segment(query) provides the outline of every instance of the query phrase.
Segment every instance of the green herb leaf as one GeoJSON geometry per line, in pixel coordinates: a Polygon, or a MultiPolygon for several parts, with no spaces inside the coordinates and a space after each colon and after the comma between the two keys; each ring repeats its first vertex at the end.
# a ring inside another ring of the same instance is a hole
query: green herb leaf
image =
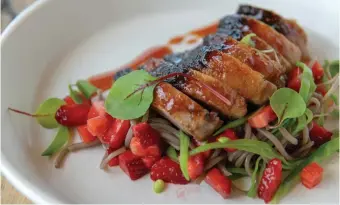
{"type": "Polygon", "coordinates": [[[284,196],[290,191],[292,190],[293,186],[294,186],[299,182],[300,178],[300,173],[304,167],[313,162],[320,163],[332,155],[336,153],[339,149],[339,138],[337,135],[336,137],[320,146],[317,150],[312,153],[309,157],[297,165],[290,173],[282,182],[278,190],[274,196],[271,202],[271,203],[276,204],[278,203],[280,199],[284,196]]]}
{"type": "Polygon", "coordinates": [[[50,156],[59,151],[67,142],[69,138],[70,134],[68,127],[60,126],[57,133],[52,142],[49,146],[42,154],[42,156],[50,156]]]}
{"type": "Polygon", "coordinates": [[[271,96],[270,101],[270,105],[273,110],[278,117],[278,124],[280,124],[286,119],[293,118],[297,118],[301,116],[305,113],[306,108],[306,104],[302,97],[295,91],[289,88],[282,88],[280,89],[279,89],[271,96]]]}
{"type": "Polygon", "coordinates": [[[94,86],[89,82],[85,80],[78,80],[76,83],[77,87],[82,94],[88,99],[90,99],[93,94],[97,92],[98,88],[97,88],[94,86]]]}
{"type": "Polygon", "coordinates": [[[174,161],[178,162],[178,156],[176,151],[175,148],[174,148],[171,146],[169,146],[166,152],[167,156],[174,161]]]}
{"type": "Polygon", "coordinates": [[[184,177],[185,177],[185,179],[189,181],[190,179],[188,171],[188,167],[189,151],[189,146],[190,140],[188,136],[182,132],[181,130],[179,134],[180,142],[180,158],[179,156],[180,167],[184,177]]]}
{"type": "Polygon", "coordinates": [[[70,85],[68,86],[69,90],[70,96],[75,103],[80,104],[82,103],[82,98],[80,96],[79,92],[74,90],[73,91],[72,85],[70,85]]]}
{"type": "Polygon", "coordinates": [[[252,47],[255,47],[255,45],[254,41],[252,41],[251,37],[257,36],[256,35],[255,33],[251,33],[249,34],[248,34],[241,39],[240,42],[248,45],[252,47]]]}
{"type": "Polygon", "coordinates": [[[138,118],[144,115],[149,108],[153,100],[153,91],[156,85],[151,85],[140,91],[130,96],[128,96],[141,86],[151,81],[157,79],[143,70],[137,70],[139,71],[134,71],[120,78],[115,82],[111,88],[108,96],[105,102],[105,106],[108,113],[112,116],[116,118],[125,120],[138,118]]]}
{"type": "Polygon", "coordinates": [[[339,69],[340,65],[339,64],[339,60],[336,60],[332,61],[329,65],[329,71],[332,77],[333,77],[337,74],[339,73],[339,69]]]}
{"type": "Polygon", "coordinates": [[[62,100],[57,98],[50,98],[46,100],[41,104],[39,106],[35,113],[37,115],[48,115],[46,116],[40,117],[36,117],[37,122],[43,127],[49,129],[55,128],[59,126],[58,122],[55,119],[55,114],[58,109],[63,105],[65,104],[65,101],[62,100]]]}
{"type": "Polygon", "coordinates": [[[244,124],[246,122],[247,122],[248,117],[244,117],[240,118],[236,120],[230,122],[223,126],[214,133],[213,136],[216,136],[220,134],[226,130],[227,129],[234,128],[244,124]]]}
{"type": "Polygon", "coordinates": [[[240,150],[249,152],[260,155],[263,158],[269,160],[274,158],[278,158],[279,159],[283,162],[287,164],[289,163],[284,159],[284,157],[276,152],[272,147],[272,146],[265,142],[256,140],[248,139],[240,139],[238,140],[229,140],[229,141],[225,143],[217,142],[208,143],[200,146],[192,150],[191,149],[190,155],[194,155],[198,153],[213,149],[224,148],[234,148],[240,150]]]}
{"type": "Polygon", "coordinates": [[[304,114],[302,116],[298,117],[298,122],[292,134],[292,135],[296,135],[297,134],[301,131],[311,122],[313,118],[313,114],[311,110],[307,108],[306,109],[306,110],[304,114]]]}
{"type": "Polygon", "coordinates": [[[259,168],[259,164],[262,159],[260,156],[256,161],[254,170],[251,177],[251,182],[252,184],[247,194],[247,196],[253,198],[255,197],[257,193],[257,189],[259,182],[258,175],[260,172],[259,168]]]}
{"type": "Polygon", "coordinates": [[[316,85],[314,81],[313,74],[311,70],[308,66],[301,62],[297,62],[296,65],[304,70],[301,76],[301,86],[299,92],[300,96],[301,95],[305,102],[308,102],[310,98],[316,89],[316,85]]]}

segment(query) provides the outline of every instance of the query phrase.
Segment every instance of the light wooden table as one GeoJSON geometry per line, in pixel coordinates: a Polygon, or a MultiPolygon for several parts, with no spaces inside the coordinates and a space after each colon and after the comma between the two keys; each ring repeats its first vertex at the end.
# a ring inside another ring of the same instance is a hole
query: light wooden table
{"type": "Polygon", "coordinates": [[[2,175],[1,178],[1,197],[0,195],[1,200],[1,204],[32,204],[32,202],[16,190],[2,175]]]}

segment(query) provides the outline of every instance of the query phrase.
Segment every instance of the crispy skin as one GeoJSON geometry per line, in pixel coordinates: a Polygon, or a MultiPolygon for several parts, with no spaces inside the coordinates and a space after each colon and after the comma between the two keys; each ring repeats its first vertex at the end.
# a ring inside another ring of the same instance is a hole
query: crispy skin
{"type": "Polygon", "coordinates": [[[265,78],[279,87],[285,87],[285,81],[281,79],[281,75],[285,73],[285,67],[281,66],[279,62],[271,60],[268,56],[257,50],[248,45],[239,42],[229,37],[224,43],[227,47],[222,51],[236,58],[241,62],[246,64],[254,70],[260,72],[265,78]]]}
{"type": "Polygon", "coordinates": [[[192,135],[194,137],[198,140],[202,141],[206,139],[213,134],[213,132],[217,129],[222,125],[222,121],[218,118],[217,113],[207,111],[194,101],[171,85],[167,83],[161,83],[155,88],[154,95],[154,99],[152,105],[153,108],[179,128],[188,134],[192,135]]]}
{"type": "Polygon", "coordinates": [[[207,68],[200,69],[202,70],[200,71],[215,78],[226,84],[237,91],[240,95],[251,101],[256,104],[262,104],[266,102],[269,98],[277,89],[275,85],[268,81],[264,79],[264,76],[256,71],[252,70],[250,67],[231,56],[222,52],[211,52],[207,57],[209,62],[207,68]]]}
{"type": "Polygon", "coordinates": [[[231,103],[231,105],[227,105],[220,99],[213,94],[208,89],[204,87],[200,84],[195,81],[188,79],[183,79],[179,81],[176,85],[180,90],[189,96],[207,105],[218,112],[223,114],[228,117],[233,118],[239,118],[245,115],[247,111],[247,105],[245,99],[236,92],[236,91],[220,81],[212,77],[197,71],[192,70],[187,74],[189,74],[201,82],[203,82],[207,85],[211,87],[220,94],[226,97],[231,103]]]}
{"type": "Polygon", "coordinates": [[[243,36],[249,33],[254,33],[260,38],[267,42],[270,45],[278,52],[284,56],[291,64],[294,64],[301,59],[301,52],[299,48],[291,42],[284,36],[271,27],[262,22],[250,17],[244,16],[234,15],[230,15],[221,19],[219,27],[222,31],[227,33],[233,37],[233,38],[238,39],[243,36]]]}
{"type": "Polygon", "coordinates": [[[295,21],[286,19],[281,16],[273,11],[249,5],[240,5],[238,9],[237,14],[241,14],[243,15],[250,16],[265,23],[273,28],[277,31],[285,36],[292,42],[299,47],[302,53],[302,59],[306,60],[310,59],[308,50],[307,49],[307,36],[304,31],[295,21]]]}

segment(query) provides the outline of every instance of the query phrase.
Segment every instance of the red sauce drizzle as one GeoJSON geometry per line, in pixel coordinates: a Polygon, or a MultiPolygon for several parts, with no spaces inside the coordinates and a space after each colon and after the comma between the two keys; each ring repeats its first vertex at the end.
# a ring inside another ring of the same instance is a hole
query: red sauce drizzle
{"type": "Polygon", "coordinates": [[[168,41],[168,44],[173,45],[180,44],[183,40],[185,36],[179,35],[181,36],[176,36],[172,38],[168,41]]]}
{"type": "Polygon", "coordinates": [[[188,44],[193,44],[197,42],[199,40],[196,38],[192,38],[194,39],[189,39],[189,40],[185,42],[188,44]]]}
{"type": "MultiPolygon", "coordinates": [[[[165,45],[163,46],[158,46],[152,47],[146,50],[139,55],[134,59],[131,62],[119,67],[120,69],[129,68],[136,69],[142,64],[148,60],[152,58],[163,58],[164,56],[172,53],[172,49],[165,45]]],[[[117,71],[118,70],[113,70],[115,71],[112,71],[97,75],[93,76],[88,79],[90,83],[91,83],[98,88],[102,90],[105,90],[110,89],[113,83],[113,76],[117,71]]]]}

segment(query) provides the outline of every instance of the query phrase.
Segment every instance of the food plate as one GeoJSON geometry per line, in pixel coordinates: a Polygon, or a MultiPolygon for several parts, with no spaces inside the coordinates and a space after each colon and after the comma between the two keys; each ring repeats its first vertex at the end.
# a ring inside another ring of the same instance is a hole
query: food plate
{"type": "MultiPolygon", "coordinates": [[[[54,96],[62,97],[67,94],[67,85],[81,79],[100,73],[113,70],[128,62],[144,50],[152,46],[166,43],[169,38],[208,24],[227,14],[234,13],[240,1],[158,1],[154,0],[129,2],[125,1],[104,1],[81,0],[77,1],[40,1],[35,3],[12,22],[3,34],[1,43],[2,55],[2,91],[2,105],[1,109],[2,137],[1,151],[2,155],[2,172],[17,188],[36,203],[198,203],[263,203],[258,199],[251,199],[236,191],[226,202],[204,182],[201,186],[189,185],[185,186],[169,185],[165,193],[157,195],[152,192],[152,182],[147,175],[133,183],[118,167],[105,172],[98,168],[104,149],[96,148],[71,155],[67,159],[67,165],[62,169],[54,169],[51,159],[40,157],[41,153],[52,139],[54,132],[40,128],[32,119],[6,112],[8,106],[19,108],[23,110],[32,111],[46,98],[54,96]]],[[[317,2],[303,1],[271,1],[248,1],[255,5],[272,9],[286,17],[297,19],[308,34],[311,54],[320,60],[329,59],[337,59],[339,55],[339,46],[338,1],[317,2]]],[[[311,191],[300,185],[296,186],[282,201],[282,203],[292,203],[339,204],[339,166],[337,157],[325,164],[325,174],[322,183],[311,191]]],[[[180,51],[186,47],[178,47],[180,51]]]]}

